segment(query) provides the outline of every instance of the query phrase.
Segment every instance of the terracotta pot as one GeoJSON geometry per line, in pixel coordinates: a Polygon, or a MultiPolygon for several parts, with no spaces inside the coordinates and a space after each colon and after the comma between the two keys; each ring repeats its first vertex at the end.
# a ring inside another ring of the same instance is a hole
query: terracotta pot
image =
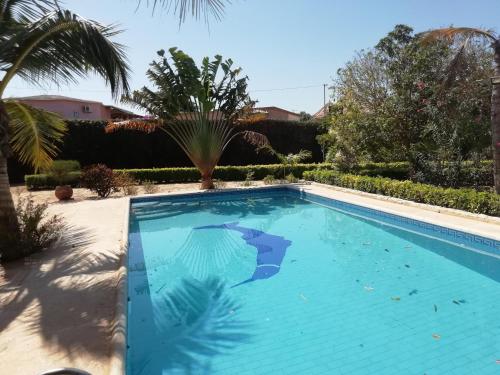
{"type": "Polygon", "coordinates": [[[63,185],[61,186],[57,186],[55,190],[55,196],[60,200],[68,200],[72,198],[73,194],[73,190],[71,186],[67,185],[63,185]]]}

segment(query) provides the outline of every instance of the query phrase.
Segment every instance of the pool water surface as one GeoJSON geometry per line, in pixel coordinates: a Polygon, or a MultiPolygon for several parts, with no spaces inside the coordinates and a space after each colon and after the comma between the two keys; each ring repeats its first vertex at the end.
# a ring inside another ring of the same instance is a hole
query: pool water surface
{"type": "Polygon", "coordinates": [[[129,236],[128,281],[127,372],[133,374],[500,374],[500,258],[496,254],[498,241],[475,246],[473,242],[456,244],[448,238],[426,235],[389,225],[382,219],[378,221],[349,212],[284,189],[258,193],[220,194],[132,201],[129,236]]]}

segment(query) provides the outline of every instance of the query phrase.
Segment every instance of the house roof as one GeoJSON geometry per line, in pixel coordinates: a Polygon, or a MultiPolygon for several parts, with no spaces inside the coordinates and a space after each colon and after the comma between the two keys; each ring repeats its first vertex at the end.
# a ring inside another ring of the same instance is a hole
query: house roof
{"type": "Polygon", "coordinates": [[[315,119],[319,119],[323,118],[329,114],[329,107],[331,103],[327,103],[319,109],[312,117],[315,119]]]}
{"type": "Polygon", "coordinates": [[[258,111],[266,111],[270,109],[272,109],[289,114],[297,116],[301,116],[299,114],[291,111],[285,110],[285,109],[274,106],[268,106],[266,107],[256,107],[255,110],[258,111]]]}
{"type": "Polygon", "coordinates": [[[102,104],[102,103],[97,101],[91,100],[82,99],[70,97],[58,95],[34,95],[36,96],[17,97],[13,97],[9,99],[21,100],[20,101],[24,100],[37,101],[56,101],[60,100],[71,101],[89,103],[95,103],[102,104]]]}

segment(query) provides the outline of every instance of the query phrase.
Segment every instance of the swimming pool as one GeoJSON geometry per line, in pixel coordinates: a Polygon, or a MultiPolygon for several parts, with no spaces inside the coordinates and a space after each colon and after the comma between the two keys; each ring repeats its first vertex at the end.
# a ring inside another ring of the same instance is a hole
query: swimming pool
{"type": "Polygon", "coordinates": [[[127,374],[481,374],[499,374],[500,368],[500,242],[486,238],[286,188],[132,199],[129,228],[127,330],[127,374]]]}

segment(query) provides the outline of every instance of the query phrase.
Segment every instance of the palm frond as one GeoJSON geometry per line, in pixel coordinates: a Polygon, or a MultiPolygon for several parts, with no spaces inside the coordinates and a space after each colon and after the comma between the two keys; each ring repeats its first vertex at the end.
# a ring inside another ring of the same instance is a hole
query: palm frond
{"type": "Polygon", "coordinates": [[[34,108],[16,101],[6,101],[5,106],[10,119],[10,140],[13,151],[17,154],[20,161],[24,163],[32,166],[37,170],[48,167],[58,151],[58,144],[61,142],[67,128],[65,123],[61,117],[54,113],[49,112],[34,108]]]}
{"type": "MultiPolygon", "coordinates": [[[[146,0],[146,4],[152,3],[153,11],[159,6],[168,11],[173,11],[173,13],[179,17],[179,24],[184,22],[189,14],[196,19],[199,19],[202,15],[208,24],[209,19],[213,18],[217,20],[221,19],[224,13],[225,5],[231,3],[231,0],[146,0]]],[[[141,4],[142,0],[139,1],[141,4]]]]}
{"type": "Polygon", "coordinates": [[[110,40],[120,32],[114,25],[106,26],[94,21],[84,19],[66,10],[56,10],[46,14],[33,22],[25,22],[13,29],[7,38],[0,38],[0,69],[6,72],[0,85],[0,95],[13,76],[17,75],[29,82],[35,84],[42,80],[48,79],[58,84],[68,82],[74,82],[79,77],[83,77],[93,71],[105,79],[115,97],[124,92],[128,92],[128,84],[129,68],[127,63],[123,46],[110,40]]]}
{"type": "Polygon", "coordinates": [[[55,4],[53,0],[0,0],[0,22],[6,22],[19,21],[29,19],[33,19],[41,16],[45,13],[55,8],[55,4]]]}
{"type": "Polygon", "coordinates": [[[425,44],[434,42],[437,40],[446,40],[452,42],[458,37],[463,37],[467,38],[476,37],[484,37],[493,41],[495,41],[497,38],[492,30],[485,30],[476,28],[460,27],[449,27],[447,28],[436,29],[421,33],[418,35],[421,39],[421,42],[425,44]]]}

